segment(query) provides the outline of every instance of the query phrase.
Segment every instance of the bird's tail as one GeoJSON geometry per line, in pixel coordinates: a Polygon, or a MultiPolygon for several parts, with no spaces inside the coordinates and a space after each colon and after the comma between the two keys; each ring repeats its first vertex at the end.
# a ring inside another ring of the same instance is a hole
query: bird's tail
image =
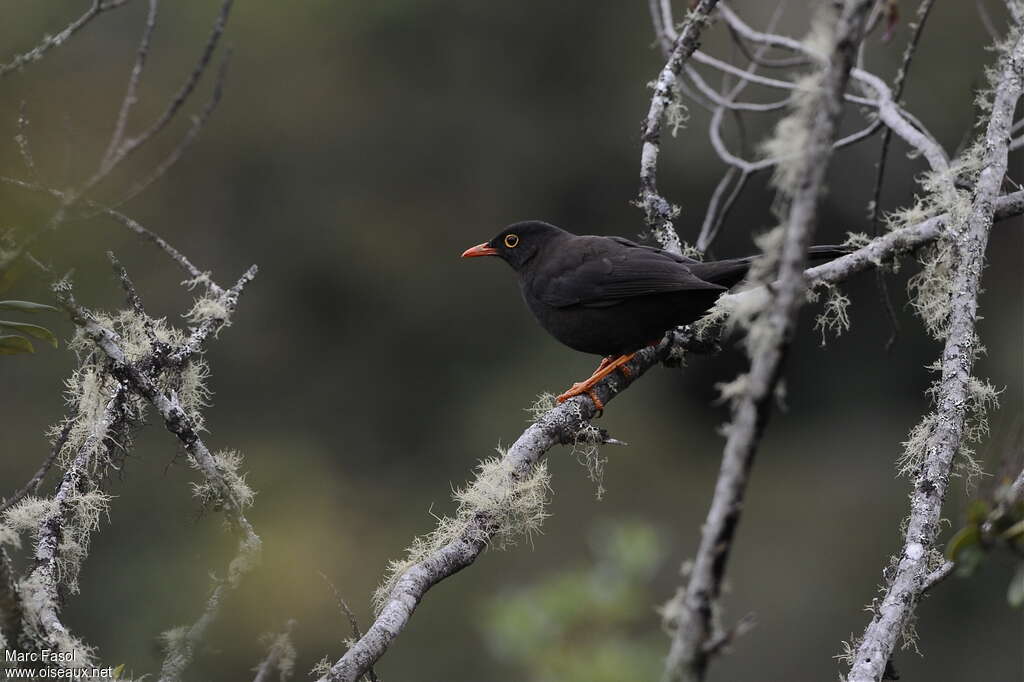
{"type": "MultiPolygon", "coordinates": [[[[750,256],[741,258],[690,264],[691,271],[703,280],[729,288],[739,283],[746,277],[752,263],[758,256],[750,256]]],[[[829,261],[847,254],[853,251],[851,247],[839,245],[819,245],[808,248],[808,263],[815,264],[829,261]]]]}

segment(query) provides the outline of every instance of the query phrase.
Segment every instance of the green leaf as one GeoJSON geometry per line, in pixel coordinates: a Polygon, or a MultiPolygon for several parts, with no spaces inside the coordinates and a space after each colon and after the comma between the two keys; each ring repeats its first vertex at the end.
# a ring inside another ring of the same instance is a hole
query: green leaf
{"type": "Polygon", "coordinates": [[[120,679],[120,677],[123,672],[125,667],[125,663],[123,663],[113,668],[112,673],[112,679],[120,679]]]}
{"type": "Polygon", "coordinates": [[[46,311],[55,312],[59,312],[59,309],[53,306],[26,301],[14,300],[2,300],[0,303],[0,310],[12,310],[29,313],[36,313],[46,311]]]}
{"type": "Polygon", "coordinates": [[[964,549],[978,544],[980,540],[980,532],[977,525],[968,525],[958,531],[949,542],[947,546],[946,555],[950,560],[957,561],[958,557],[964,549]]]}
{"type": "Polygon", "coordinates": [[[19,332],[48,342],[55,348],[58,346],[58,341],[55,335],[48,329],[44,327],[32,324],[0,320],[0,329],[6,329],[19,332]]]}
{"type": "Polygon", "coordinates": [[[0,355],[10,355],[20,353],[34,353],[34,348],[30,342],[24,337],[13,335],[8,335],[4,336],[0,336],[0,355]]]}
{"type": "Polygon", "coordinates": [[[1012,607],[1017,608],[1021,607],[1024,602],[1024,562],[1021,562],[1018,566],[1017,570],[1010,582],[1007,595],[1008,602],[1012,607]]]}

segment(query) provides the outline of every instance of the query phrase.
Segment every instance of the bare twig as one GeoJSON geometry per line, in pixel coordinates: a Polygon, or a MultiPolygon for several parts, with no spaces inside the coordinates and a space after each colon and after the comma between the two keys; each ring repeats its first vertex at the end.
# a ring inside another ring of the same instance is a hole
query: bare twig
{"type": "Polygon", "coordinates": [[[115,204],[115,208],[126,203],[163,177],[182,157],[195,141],[209,120],[222,98],[231,51],[227,50],[221,62],[210,99],[199,114],[193,117],[192,124],[180,141],[149,175],[134,184],[120,200],[115,204]]]}
{"type": "Polygon", "coordinates": [[[72,424],[68,421],[57,436],[48,455],[40,467],[28,482],[21,488],[0,504],[0,514],[22,500],[28,495],[33,495],[37,493],[42,483],[67,440],[72,424]]]}
{"type": "Polygon", "coordinates": [[[15,56],[10,62],[0,65],[0,78],[32,62],[40,60],[48,51],[63,44],[87,24],[105,11],[112,10],[125,4],[128,0],[109,0],[105,3],[101,0],[94,0],[86,12],[59,32],[51,36],[47,34],[37,46],[27,52],[15,56]]]}
{"type": "MultiPolygon", "coordinates": [[[[948,171],[948,158],[941,146],[923,125],[899,106],[890,89],[883,80],[871,73],[859,68],[853,68],[850,75],[874,94],[874,98],[866,98],[848,94],[844,95],[847,101],[878,109],[879,119],[902,139],[925,157],[934,171],[948,171]]],[[[801,42],[788,37],[756,31],[748,25],[726,5],[719,5],[719,12],[728,25],[749,41],[792,51],[814,59],[821,55],[815,55],[801,42]]],[[[778,89],[793,90],[797,88],[797,83],[765,77],[750,73],[698,51],[693,54],[693,60],[755,83],[778,89]]]]}
{"type": "Polygon", "coordinates": [[[101,162],[101,166],[108,164],[122,143],[130,111],[137,101],[137,92],[145,62],[148,56],[152,36],[155,29],[159,0],[149,0],[149,7],[146,22],[137,52],[136,59],[130,74],[126,93],[122,101],[115,126],[105,154],[101,162]]]}
{"type": "MultiPolygon", "coordinates": [[[[146,228],[132,218],[121,212],[90,200],[85,200],[84,205],[91,210],[91,215],[102,215],[112,219],[146,240],[151,242],[161,249],[193,279],[204,284],[213,295],[220,296],[225,291],[209,278],[208,274],[200,270],[182,253],[157,234],[146,228]]],[[[31,191],[49,194],[61,202],[66,201],[64,192],[15,178],[0,176],[0,182],[31,191]]],[[[0,262],[0,271],[3,267],[5,262],[0,262]]]]}
{"type": "Polygon", "coordinates": [[[905,624],[912,615],[927,581],[931,551],[937,542],[943,501],[948,484],[951,466],[962,439],[971,368],[979,348],[974,327],[977,315],[977,298],[984,261],[984,253],[1007,163],[1009,133],[1014,109],[1021,94],[1024,77],[1024,41],[1020,27],[1016,27],[1014,45],[1003,61],[985,137],[985,163],[975,187],[970,213],[963,224],[950,226],[954,265],[947,336],[941,359],[941,375],[935,393],[937,419],[924,449],[925,459],[916,477],[911,504],[911,514],[895,573],[856,649],[848,679],[852,682],[868,682],[880,679],[905,624]]]}
{"type": "MultiPolygon", "coordinates": [[[[901,98],[911,63],[928,17],[935,0],[923,0],[917,10],[917,21],[903,54],[902,62],[897,72],[893,86],[893,100],[898,103],[901,98]]],[[[870,219],[874,235],[878,235],[880,212],[881,194],[892,133],[892,128],[886,127],[882,134],[880,153],[870,207],[870,219]]],[[[899,326],[886,283],[884,270],[878,269],[876,279],[878,290],[892,330],[886,347],[891,347],[895,341],[899,330],[899,326]]]]}
{"type": "Polygon", "coordinates": [[[674,41],[674,27],[672,27],[671,7],[669,0],[649,0],[649,9],[656,40],[663,57],[667,59],[671,52],[674,41]],[[666,18],[662,9],[667,7],[668,11],[668,15],[667,20],[668,28],[666,31],[666,18]]]}
{"type": "MultiPolygon", "coordinates": [[[[358,641],[363,637],[363,633],[359,625],[358,620],[346,601],[341,595],[334,584],[329,580],[325,574],[321,572],[320,575],[330,588],[338,604],[339,609],[345,614],[352,632],[353,641],[358,641]]],[[[379,682],[379,678],[376,673],[374,667],[371,665],[364,675],[372,682],[379,682]]]]}
{"type": "Polygon", "coordinates": [[[25,114],[26,103],[22,101],[19,108],[18,125],[18,131],[15,136],[15,140],[20,154],[28,172],[29,176],[33,181],[38,182],[39,178],[38,172],[32,152],[28,137],[29,120],[25,114]]]}
{"type": "Polygon", "coordinates": [[[129,78],[128,92],[123,102],[117,125],[106,154],[93,175],[82,187],[78,194],[85,194],[107,177],[115,167],[157,135],[171,122],[190,97],[207,69],[226,26],[233,0],[223,0],[210,34],[197,62],[162,114],[137,136],[125,137],[121,116],[126,120],[135,96],[135,91],[148,45],[156,10],[155,4],[151,4],[151,9],[140,46],[136,66],[129,78]]]}

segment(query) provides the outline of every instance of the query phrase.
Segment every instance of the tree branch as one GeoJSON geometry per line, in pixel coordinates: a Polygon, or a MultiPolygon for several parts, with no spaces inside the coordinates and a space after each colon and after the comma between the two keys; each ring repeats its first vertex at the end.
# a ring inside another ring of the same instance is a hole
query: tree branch
{"type": "Polygon", "coordinates": [[[657,168],[662,122],[666,109],[674,102],[676,83],[682,67],[698,47],[700,35],[718,0],[700,0],[696,8],[691,11],[676,39],[674,47],[655,84],[650,106],[641,134],[642,149],[641,153],[639,205],[644,212],[647,226],[665,250],[681,254],[681,244],[672,224],[674,210],[669,202],[657,192],[657,168]]]}
{"type": "Polygon", "coordinates": [[[47,36],[35,47],[27,52],[15,56],[10,62],[0,65],[0,78],[32,62],[40,60],[50,50],[63,44],[82,28],[103,12],[117,8],[125,4],[128,0],[110,0],[106,2],[99,0],[93,0],[91,6],[84,14],[57,33],[51,36],[47,36]]]}
{"type": "Polygon", "coordinates": [[[970,213],[963,224],[951,226],[954,271],[946,342],[940,361],[942,373],[935,392],[937,418],[925,446],[925,459],[916,478],[911,498],[911,514],[895,573],[857,648],[848,678],[849,682],[866,682],[880,680],[902,630],[912,615],[928,581],[930,551],[935,547],[940,527],[942,505],[948,484],[952,462],[962,442],[971,370],[979,346],[974,327],[977,316],[977,299],[986,246],[1007,164],[1009,134],[1014,110],[1021,95],[1024,76],[1024,40],[1018,25],[1012,49],[1004,58],[999,78],[994,84],[994,100],[984,140],[984,165],[974,190],[970,213]]]}
{"type": "Polygon", "coordinates": [[[747,341],[751,362],[749,373],[742,378],[744,388],[733,404],[732,417],[713,500],[704,524],[699,549],[681,602],[679,618],[665,666],[664,680],[704,680],[710,660],[708,644],[717,638],[713,618],[734,534],[739,522],[749,474],[770,409],[800,308],[804,301],[807,282],[804,270],[807,249],[815,228],[817,208],[842,111],[844,93],[872,0],[847,0],[837,20],[832,41],[833,49],[825,66],[820,91],[792,115],[796,125],[806,126],[805,154],[795,174],[772,299],[767,310],[754,322],[747,341]]]}

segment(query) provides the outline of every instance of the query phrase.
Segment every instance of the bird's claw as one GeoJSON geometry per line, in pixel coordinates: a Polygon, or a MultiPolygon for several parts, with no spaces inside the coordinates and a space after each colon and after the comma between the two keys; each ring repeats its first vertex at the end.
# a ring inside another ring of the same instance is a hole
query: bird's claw
{"type": "Polygon", "coordinates": [[[556,397],[556,402],[560,404],[573,397],[581,395],[587,395],[593,402],[597,410],[603,411],[604,407],[603,401],[598,396],[596,391],[592,385],[587,386],[588,382],[575,382],[572,387],[563,393],[556,397]]]}

